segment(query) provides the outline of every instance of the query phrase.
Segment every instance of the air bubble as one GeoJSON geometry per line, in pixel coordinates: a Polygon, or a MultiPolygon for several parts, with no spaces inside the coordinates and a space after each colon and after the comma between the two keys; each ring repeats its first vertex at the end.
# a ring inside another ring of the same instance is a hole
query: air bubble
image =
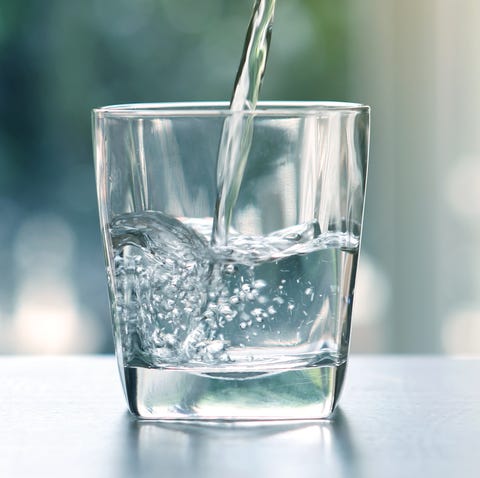
{"type": "Polygon", "coordinates": [[[266,287],[267,285],[266,281],[259,279],[254,282],[254,288],[259,289],[266,287]]]}
{"type": "Polygon", "coordinates": [[[203,315],[203,317],[207,320],[212,320],[215,316],[215,312],[211,311],[213,310],[207,309],[203,315]]]}
{"type": "Polygon", "coordinates": [[[164,341],[168,346],[172,347],[176,345],[177,344],[177,340],[176,337],[172,334],[166,334],[164,337],[164,341]]]}
{"type": "Polygon", "coordinates": [[[218,311],[221,314],[225,315],[229,315],[233,313],[232,309],[226,304],[223,304],[219,306],[218,311]]]}
{"type": "Polygon", "coordinates": [[[220,340],[212,340],[208,346],[207,344],[206,351],[210,354],[217,354],[220,352],[224,351],[226,345],[224,341],[220,340]]]}

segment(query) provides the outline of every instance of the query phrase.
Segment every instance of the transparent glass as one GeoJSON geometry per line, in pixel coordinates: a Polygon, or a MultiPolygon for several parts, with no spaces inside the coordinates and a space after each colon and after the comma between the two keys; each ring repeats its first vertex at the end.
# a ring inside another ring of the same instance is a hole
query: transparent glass
{"type": "Polygon", "coordinates": [[[217,168],[217,160],[222,131],[233,118],[227,104],[219,103],[116,105],[94,110],[95,165],[101,226],[104,242],[116,354],[126,397],[132,414],[147,419],[265,420],[326,418],[334,411],[343,383],[349,347],[351,314],[364,204],[369,137],[369,107],[344,103],[261,103],[254,113],[237,113],[253,133],[244,165],[233,162],[217,168]],[[221,240],[211,237],[214,219],[222,194],[217,175],[228,168],[236,192],[226,191],[229,219],[221,240]]]}

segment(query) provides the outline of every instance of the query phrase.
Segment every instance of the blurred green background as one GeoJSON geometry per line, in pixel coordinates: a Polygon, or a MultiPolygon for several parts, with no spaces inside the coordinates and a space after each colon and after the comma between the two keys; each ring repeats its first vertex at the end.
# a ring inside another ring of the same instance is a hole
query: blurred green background
{"type": "MultiPolygon", "coordinates": [[[[354,314],[353,350],[361,352],[444,353],[480,353],[480,220],[480,143],[478,111],[480,106],[480,61],[478,57],[480,10],[479,0],[442,1],[348,0],[278,0],[270,55],[261,98],[281,100],[332,100],[365,102],[372,106],[372,145],[362,253],[354,314]]],[[[106,282],[98,221],[92,157],[90,111],[93,107],[119,103],[229,99],[252,6],[253,0],[86,0],[79,2],[54,0],[2,0],[0,12],[0,353],[67,353],[112,351],[106,282]]]]}

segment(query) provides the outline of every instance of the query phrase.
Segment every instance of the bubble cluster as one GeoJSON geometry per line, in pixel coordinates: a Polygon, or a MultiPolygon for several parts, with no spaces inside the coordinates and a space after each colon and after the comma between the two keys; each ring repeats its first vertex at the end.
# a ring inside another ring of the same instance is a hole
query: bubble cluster
{"type": "Polygon", "coordinates": [[[131,352],[145,352],[163,360],[176,360],[189,332],[189,326],[192,317],[201,317],[207,303],[207,292],[204,285],[208,280],[211,262],[209,256],[209,250],[205,240],[191,231],[186,231],[181,223],[156,212],[156,216],[130,217],[128,222],[117,222],[112,230],[113,245],[116,253],[114,259],[115,281],[115,318],[125,338],[127,356],[131,352]]]}
{"type": "Polygon", "coordinates": [[[295,253],[294,249],[289,256],[278,253],[278,245],[293,240],[298,241],[298,235],[290,234],[291,239],[285,239],[277,235],[269,242],[262,238],[247,239],[243,236],[233,236],[229,243],[228,251],[210,248],[206,231],[210,231],[211,223],[198,222],[195,228],[160,213],[150,212],[119,217],[111,226],[114,253],[111,285],[114,297],[114,314],[116,326],[122,341],[125,360],[130,363],[139,361],[149,366],[193,364],[230,364],[239,360],[238,350],[256,350],[253,354],[243,353],[242,360],[257,361],[259,350],[298,345],[312,338],[312,334],[320,335],[329,332],[325,326],[326,320],[336,314],[334,297],[338,292],[337,275],[335,271],[336,249],[319,248],[307,253],[295,253]],[[265,251],[276,249],[276,253],[267,257],[265,251]]]}

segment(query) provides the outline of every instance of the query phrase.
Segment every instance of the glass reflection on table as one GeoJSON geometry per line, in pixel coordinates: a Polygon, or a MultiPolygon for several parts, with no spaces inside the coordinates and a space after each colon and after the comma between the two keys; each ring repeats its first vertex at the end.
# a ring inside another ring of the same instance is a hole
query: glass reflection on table
{"type": "Polygon", "coordinates": [[[137,421],[128,415],[124,417],[123,427],[126,439],[125,448],[122,452],[122,476],[144,476],[206,477],[267,476],[284,477],[299,476],[303,478],[325,476],[330,478],[359,477],[361,471],[356,460],[355,447],[352,441],[347,418],[339,409],[332,420],[296,422],[230,422],[174,423],[137,421]]]}

